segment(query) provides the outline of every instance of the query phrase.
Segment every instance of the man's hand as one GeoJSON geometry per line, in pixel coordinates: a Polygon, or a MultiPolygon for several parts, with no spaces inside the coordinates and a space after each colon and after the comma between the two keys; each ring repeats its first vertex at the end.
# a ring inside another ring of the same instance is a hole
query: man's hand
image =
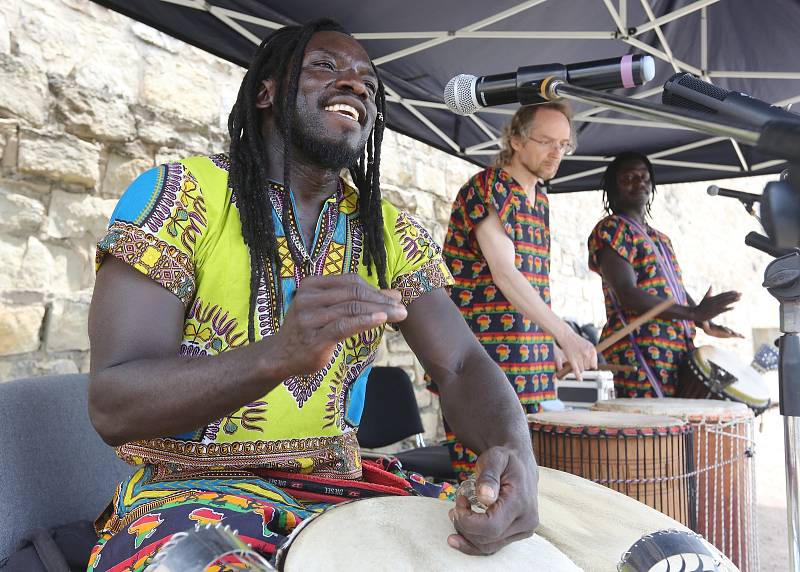
{"type": "Polygon", "coordinates": [[[710,286],[704,297],[699,304],[693,308],[693,320],[697,323],[708,321],[720,314],[728,311],[732,309],[732,305],[740,299],[741,293],[734,291],[728,291],[712,296],[712,289],[710,286]]]}
{"type": "Polygon", "coordinates": [[[401,322],[406,318],[407,312],[401,301],[400,293],[395,290],[379,290],[368,284],[356,274],[347,274],[332,276],[311,276],[303,279],[281,327],[275,337],[281,352],[281,361],[286,364],[287,376],[311,373],[324,367],[330,360],[337,343],[351,336],[377,327],[387,322],[401,322]]]}
{"type": "Polygon", "coordinates": [[[492,554],[512,542],[530,537],[539,523],[538,510],[538,468],[532,456],[521,455],[509,448],[497,446],[489,449],[479,456],[476,467],[477,478],[476,489],[478,500],[488,507],[485,513],[473,512],[466,497],[460,496],[456,499],[456,507],[449,512],[457,533],[448,537],[448,544],[464,553],[474,555],[492,554]]]}
{"type": "Polygon", "coordinates": [[[720,338],[744,338],[744,336],[728,327],[716,324],[709,320],[701,323],[700,326],[703,331],[710,336],[720,338]]]}
{"type": "Polygon", "coordinates": [[[582,380],[581,372],[588,370],[592,370],[597,368],[597,353],[594,346],[587,340],[575,333],[570,327],[565,325],[565,334],[558,339],[558,344],[562,350],[577,379],[582,380]]]}

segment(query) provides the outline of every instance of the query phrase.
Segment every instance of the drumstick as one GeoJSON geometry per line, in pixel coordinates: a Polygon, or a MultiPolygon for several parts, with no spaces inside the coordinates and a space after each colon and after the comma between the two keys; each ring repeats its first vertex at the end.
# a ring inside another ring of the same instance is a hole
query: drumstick
{"type": "MultiPolygon", "coordinates": [[[[666,299],[661,302],[643,314],[632,321],[627,325],[599,343],[595,348],[598,353],[603,351],[639,327],[646,322],[654,318],[676,303],[673,299],[666,299]]],[[[560,379],[572,370],[571,364],[567,364],[560,370],[554,375],[560,379]]]]}
{"type": "Polygon", "coordinates": [[[603,364],[599,364],[596,370],[604,371],[608,371],[616,373],[634,373],[638,371],[638,367],[631,365],[604,364],[603,364]]]}

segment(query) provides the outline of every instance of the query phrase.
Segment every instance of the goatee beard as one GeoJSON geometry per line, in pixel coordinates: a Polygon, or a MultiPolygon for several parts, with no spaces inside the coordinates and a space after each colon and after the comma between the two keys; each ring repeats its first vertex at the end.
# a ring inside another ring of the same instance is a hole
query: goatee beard
{"type": "Polygon", "coordinates": [[[366,142],[366,138],[354,149],[343,143],[335,143],[322,139],[316,125],[300,121],[296,113],[292,123],[292,144],[309,159],[323,167],[334,170],[339,170],[350,167],[356,163],[363,153],[366,142]]]}

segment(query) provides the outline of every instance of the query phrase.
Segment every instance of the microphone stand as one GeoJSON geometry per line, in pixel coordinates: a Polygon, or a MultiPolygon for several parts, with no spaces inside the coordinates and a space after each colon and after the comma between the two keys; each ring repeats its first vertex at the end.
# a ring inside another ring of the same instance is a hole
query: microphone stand
{"type": "MultiPolygon", "coordinates": [[[[798,236],[789,225],[798,226],[798,216],[789,217],[775,223],[770,216],[769,226],[765,225],[772,241],[763,236],[765,244],[751,236],[748,244],[774,256],[784,254],[771,262],[765,270],[763,286],[780,302],[779,370],[780,411],[784,421],[787,502],[787,518],[790,570],[800,572],[800,456],[800,337],[800,250],[793,248],[786,255],[787,238],[798,236]]],[[[551,77],[538,82],[538,97],[540,101],[560,98],[604,106],[617,111],[651,120],[664,120],[705,133],[731,138],[741,143],[755,146],[765,153],[800,164],[800,122],[781,120],[772,121],[758,129],[732,122],[725,118],[684,109],[672,108],[571,85],[557,78],[551,77]]],[[[765,213],[762,201],[762,220],[765,213]]],[[[795,194],[800,194],[800,189],[795,189],[795,194]]]]}
{"type": "MultiPolygon", "coordinates": [[[[789,540],[790,570],[800,571],[800,502],[798,488],[800,484],[800,460],[797,455],[800,449],[800,252],[796,251],[771,261],[765,270],[763,286],[780,302],[780,330],[782,334],[779,339],[779,370],[780,412],[784,420],[787,506],[787,524],[789,540]]],[[[769,254],[773,253],[754,244],[749,244],[769,254]]]]}

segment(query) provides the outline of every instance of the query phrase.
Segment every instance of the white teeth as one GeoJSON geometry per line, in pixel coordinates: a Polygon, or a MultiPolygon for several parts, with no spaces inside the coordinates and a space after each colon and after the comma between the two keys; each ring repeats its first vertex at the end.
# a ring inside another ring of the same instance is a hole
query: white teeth
{"type": "Polygon", "coordinates": [[[336,105],[331,105],[324,108],[326,111],[339,113],[355,121],[359,121],[359,115],[356,109],[350,105],[342,104],[334,104],[336,105]]]}

